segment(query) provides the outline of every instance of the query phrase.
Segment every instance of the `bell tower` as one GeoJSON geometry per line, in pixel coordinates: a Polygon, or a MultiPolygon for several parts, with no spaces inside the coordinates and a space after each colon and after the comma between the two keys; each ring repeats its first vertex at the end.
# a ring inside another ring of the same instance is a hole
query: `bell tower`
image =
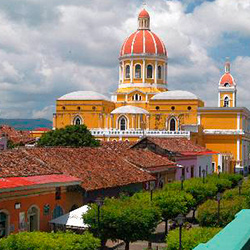
{"type": "Polygon", "coordinates": [[[218,107],[236,107],[236,95],[237,91],[236,87],[236,83],[230,71],[231,71],[231,65],[229,59],[227,59],[225,63],[225,72],[221,78],[220,78],[218,90],[218,107]]]}

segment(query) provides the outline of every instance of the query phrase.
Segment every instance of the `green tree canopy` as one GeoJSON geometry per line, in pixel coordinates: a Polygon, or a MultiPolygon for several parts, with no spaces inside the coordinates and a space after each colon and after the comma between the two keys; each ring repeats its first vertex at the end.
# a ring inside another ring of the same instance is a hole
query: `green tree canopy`
{"type": "Polygon", "coordinates": [[[14,234],[0,240],[0,250],[49,250],[47,249],[54,250],[97,250],[100,245],[100,240],[95,238],[89,233],[84,233],[83,235],[79,235],[72,233],[66,232],[68,233],[56,233],[34,232],[23,232],[18,234],[14,234]]]}
{"type": "Polygon", "coordinates": [[[155,193],[154,198],[154,202],[156,206],[160,208],[162,218],[165,222],[165,234],[167,234],[167,232],[168,220],[173,219],[175,219],[178,215],[179,214],[187,214],[191,207],[195,206],[195,201],[191,194],[189,194],[183,191],[176,192],[175,190],[167,190],[163,191],[160,191],[155,193]]]}
{"type": "Polygon", "coordinates": [[[72,126],[67,126],[64,128],[53,130],[46,133],[42,136],[38,142],[38,146],[68,146],[74,147],[95,146],[99,146],[99,141],[98,141],[92,136],[90,132],[85,125],[70,125],[72,126]]]}
{"type": "MultiPolygon", "coordinates": [[[[185,250],[191,250],[201,243],[205,243],[211,239],[216,234],[222,229],[220,228],[213,228],[199,227],[195,227],[197,228],[192,228],[188,230],[186,229],[183,230],[182,239],[182,249],[185,250]]],[[[179,248],[179,229],[176,229],[171,231],[167,237],[167,245],[168,245],[167,249],[170,250],[178,250],[179,248]]]]}
{"type": "MultiPolygon", "coordinates": [[[[126,250],[129,250],[129,243],[139,240],[148,240],[155,229],[161,218],[159,209],[151,204],[150,201],[138,200],[129,198],[125,198],[117,199],[111,198],[105,199],[104,204],[101,208],[100,217],[100,229],[99,231],[101,240],[104,242],[108,239],[114,240],[119,239],[124,241],[126,245],[126,250]]],[[[91,229],[94,234],[98,234],[97,208],[97,204],[93,204],[88,212],[83,216],[84,222],[90,225],[91,229]]]]}

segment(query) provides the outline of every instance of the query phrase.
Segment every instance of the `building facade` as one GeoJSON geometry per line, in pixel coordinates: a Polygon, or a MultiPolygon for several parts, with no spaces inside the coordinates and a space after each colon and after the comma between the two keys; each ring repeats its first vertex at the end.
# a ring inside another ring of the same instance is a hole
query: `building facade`
{"type": "Polygon", "coordinates": [[[249,166],[250,138],[249,132],[250,124],[250,113],[248,109],[237,107],[236,102],[237,85],[230,71],[230,62],[226,61],[224,74],[219,81],[218,88],[218,107],[206,107],[203,101],[194,94],[188,91],[176,90],[169,91],[167,82],[168,70],[168,54],[163,42],[150,28],[150,16],[144,8],[138,16],[138,29],[127,38],[121,48],[119,58],[119,79],[117,91],[109,98],[99,93],[91,91],[80,91],[69,93],[57,99],[56,106],[56,112],[53,117],[54,129],[74,124],[86,124],[96,138],[105,141],[114,141],[123,140],[136,141],[145,136],[170,137],[185,137],[220,154],[213,156],[213,170],[218,171],[225,171],[232,172],[236,170],[247,170],[249,166]]]}

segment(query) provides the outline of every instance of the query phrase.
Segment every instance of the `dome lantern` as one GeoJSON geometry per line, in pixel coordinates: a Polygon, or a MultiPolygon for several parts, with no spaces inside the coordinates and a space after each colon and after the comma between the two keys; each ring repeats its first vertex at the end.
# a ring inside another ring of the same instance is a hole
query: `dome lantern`
{"type": "Polygon", "coordinates": [[[138,20],[138,30],[149,30],[150,28],[150,17],[148,12],[144,9],[139,13],[138,20]]]}

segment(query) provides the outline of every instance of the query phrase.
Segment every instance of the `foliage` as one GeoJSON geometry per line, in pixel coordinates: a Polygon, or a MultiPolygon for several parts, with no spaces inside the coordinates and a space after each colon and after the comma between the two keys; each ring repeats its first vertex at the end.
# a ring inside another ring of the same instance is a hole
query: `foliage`
{"type": "Polygon", "coordinates": [[[11,235],[6,238],[0,240],[0,250],[96,250],[100,245],[99,239],[94,238],[91,234],[87,233],[82,235],[78,235],[73,233],[66,232],[68,233],[56,233],[34,232],[21,232],[23,233],[15,234],[11,235]]]}
{"type": "Polygon", "coordinates": [[[222,199],[220,202],[220,219],[218,223],[218,202],[215,200],[208,200],[200,206],[199,206],[198,210],[198,214],[197,218],[201,226],[218,226],[223,227],[225,226],[234,219],[235,215],[242,209],[247,208],[246,199],[242,196],[238,196],[233,199],[226,199],[228,200],[222,199]]]}
{"type": "Polygon", "coordinates": [[[226,190],[227,189],[231,188],[233,183],[229,179],[220,177],[219,179],[217,175],[209,175],[211,176],[207,176],[206,181],[209,183],[215,184],[217,188],[218,192],[222,192],[226,190]]]}
{"type": "Polygon", "coordinates": [[[221,175],[220,173],[220,178],[225,179],[226,179],[232,182],[232,187],[233,187],[237,186],[239,181],[243,179],[243,176],[239,174],[230,174],[222,173],[221,175]]]}
{"type": "Polygon", "coordinates": [[[64,128],[53,130],[48,132],[44,134],[43,135],[38,142],[38,146],[69,146],[74,147],[95,146],[99,146],[99,141],[95,140],[95,139],[85,125],[70,125],[72,126],[67,126],[64,128]]]}
{"type": "MultiPolygon", "coordinates": [[[[99,231],[101,240],[104,241],[108,239],[116,240],[117,239],[123,240],[126,244],[126,250],[129,246],[129,243],[139,240],[147,240],[151,236],[160,220],[160,213],[159,209],[152,204],[149,200],[135,199],[124,197],[120,199],[109,198],[105,199],[104,204],[100,210],[100,231],[99,231]]],[[[94,234],[98,234],[97,208],[97,204],[92,204],[91,207],[84,216],[83,214],[84,222],[91,226],[91,230],[94,234]]]]}
{"type": "Polygon", "coordinates": [[[184,186],[184,190],[189,193],[193,196],[196,202],[196,206],[200,204],[206,200],[207,198],[211,198],[212,197],[216,194],[218,189],[217,190],[216,184],[215,184],[211,182],[203,183],[201,178],[193,178],[186,181],[185,180],[184,186]]]}
{"type": "MultiPolygon", "coordinates": [[[[188,230],[187,229],[183,229],[182,236],[182,249],[185,250],[191,250],[201,243],[205,243],[208,241],[216,234],[222,229],[218,228],[208,228],[199,227],[195,228],[192,228],[188,230]]],[[[176,229],[171,231],[167,237],[167,250],[178,250],[179,248],[179,229],[176,229]]]]}

